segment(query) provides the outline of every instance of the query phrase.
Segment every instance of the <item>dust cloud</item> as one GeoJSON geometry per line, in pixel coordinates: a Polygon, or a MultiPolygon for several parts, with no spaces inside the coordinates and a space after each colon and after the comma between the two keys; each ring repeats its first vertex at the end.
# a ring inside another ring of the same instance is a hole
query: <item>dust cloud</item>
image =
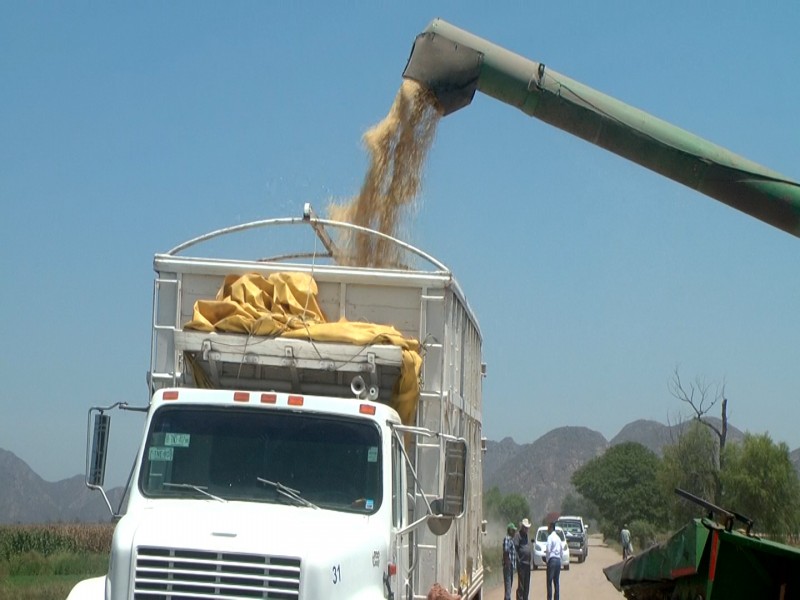
{"type": "MultiPolygon", "coordinates": [[[[369,166],[358,195],[345,205],[330,205],[328,211],[331,219],[373,229],[393,237],[401,238],[416,207],[415,200],[419,192],[425,160],[433,141],[441,113],[432,95],[423,85],[405,78],[386,117],[363,135],[363,142],[369,154],[369,166]]],[[[336,262],[353,266],[380,267],[400,267],[399,250],[382,239],[358,232],[341,230],[337,243],[339,250],[336,262]]]]}

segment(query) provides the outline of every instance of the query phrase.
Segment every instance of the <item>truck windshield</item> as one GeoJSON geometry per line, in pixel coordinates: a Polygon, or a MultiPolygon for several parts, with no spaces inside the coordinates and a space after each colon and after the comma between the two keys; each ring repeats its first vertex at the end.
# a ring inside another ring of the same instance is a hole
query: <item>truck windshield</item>
{"type": "Polygon", "coordinates": [[[555,523],[559,526],[568,534],[576,534],[583,533],[583,529],[581,525],[580,521],[574,520],[559,520],[555,523]]]}
{"type": "Polygon", "coordinates": [[[144,496],[164,498],[198,498],[229,501],[271,502],[373,514],[380,507],[382,496],[380,431],[373,422],[304,413],[285,413],[269,410],[200,407],[189,405],[163,407],[154,415],[148,435],[139,484],[144,496]]]}

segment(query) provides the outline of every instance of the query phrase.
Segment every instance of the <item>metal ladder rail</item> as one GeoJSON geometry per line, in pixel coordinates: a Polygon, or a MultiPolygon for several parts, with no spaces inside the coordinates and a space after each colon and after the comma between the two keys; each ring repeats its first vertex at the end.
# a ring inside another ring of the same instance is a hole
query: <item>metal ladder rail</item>
{"type": "Polygon", "coordinates": [[[149,378],[149,385],[151,394],[157,389],[156,382],[165,382],[166,384],[177,385],[178,377],[178,357],[174,347],[174,332],[180,328],[180,317],[182,308],[181,297],[181,277],[171,278],[165,278],[157,277],[154,282],[152,317],[151,346],[151,352],[149,378]],[[175,285],[175,321],[171,324],[159,324],[158,319],[158,311],[162,285],[175,285]],[[170,332],[166,335],[172,335],[173,368],[171,372],[156,372],[155,368],[159,362],[159,342],[165,334],[161,332],[170,332]]]}
{"type": "MultiPolygon", "coordinates": [[[[420,565],[432,565],[436,568],[436,556],[438,551],[439,543],[437,538],[430,539],[433,534],[426,530],[420,530],[417,535],[425,541],[417,545],[417,555],[414,564],[413,584],[412,589],[413,598],[423,600],[427,597],[428,590],[423,588],[421,577],[420,565]]],[[[429,303],[437,302],[444,303],[445,295],[431,295],[427,288],[423,288],[420,300],[420,320],[419,337],[423,350],[428,348],[437,349],[441,352],[440,359],[444,358],[445,347],[441,342],[432,342],[427,340],[427,309],[429,303]]],[[[440,379],[437,386],[438,392],[420,391],[420,399],[419,414],[424,414],[427,409],[426,399],[437,400],[439,405],[439,420],[440,428],[444,423],[444,400],[446,395],[443,390],[444,376],[444,363],[440,367],[440,379]]],[[[442,452],[441,441],[434,443],[421,442],[418,438],[415,448],[415,464],[420,465],[423,460],[423,454],[433,453],[438,457],[442,452]]],[[[427,491],[415,486],[414,494],[415,502],[415,508],[429,504],[436,496],[438,489],[432,490],[428,488],[426,499],[420,498],[427,491]]],[[[422,382],[427,381],[425,360],[423,361],[422,382]]],[[[437,483],[441,476],[437,466],[436,479],[437,483]]],[[[415,514],[415,518],[421,518],[421,515],[415,514]]],[[[434,571],[434,579],[439,575],[434,571]]]]}

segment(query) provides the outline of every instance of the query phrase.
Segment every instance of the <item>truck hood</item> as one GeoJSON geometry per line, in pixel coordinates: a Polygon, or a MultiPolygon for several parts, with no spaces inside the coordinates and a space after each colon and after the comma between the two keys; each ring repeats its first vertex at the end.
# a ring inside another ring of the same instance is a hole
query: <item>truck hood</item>
{"type": "MultiPolygon", "coordinates": [[[[329,546],[345,550],[351,545],[361,545],[372,537],[378,537],[369,522],[376,517],[321,509],[262,503],[199,501],[184,500],[177,502],[160,502],[158,506],[148,507],[137,513],[132,538],[135,546],[144,544],[153,546],[223,549],[233,545],[238,552],[273,553],[271,549],[279,546],[282,555],[306,556],[317,551],[327,552],[329,546]]],[[[125,528],[127,516],[120,521],[120,526],[125,528]]]]}
{"type": "Polygon", "coordinates": [[[389,562],[389,525],[383,526],[380,512],[370,516],[303,507],[259,503],[182,500],[178,501],[162,501],[124,516],[116,528],[114,545],[135,562],[137,553],[148,553],[149,549],[166,550],[188,550],[213,553],[219,561],[238,555],[251,555],[297,559],[300,565],[300,583],[302,595],[314,594],[308,597],[351,598],[383,592],[383,577],[389,562]]]}

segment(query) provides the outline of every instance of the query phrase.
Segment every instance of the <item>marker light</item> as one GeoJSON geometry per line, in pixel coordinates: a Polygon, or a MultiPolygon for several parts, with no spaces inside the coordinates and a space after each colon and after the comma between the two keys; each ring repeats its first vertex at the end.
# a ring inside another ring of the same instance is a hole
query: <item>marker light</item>
{"type": "Polygon", "coordinates": [[[275,404],[277,401],[277,395],[275,394],[269,394],[263,393],[265,394],[261,394],[261,398],[260,399],[261,403],[270,404],[275,404]]]}
{"type": "Polygon", "coordinates": [[[376,414],[376,407],[373,405],[365,404],[361,404],[359,407],[359,411],[361,414],[374,415],[376,414]]]}
{"type": "Polygon", "coordinates": [[[288,395],[288,405],[293,406],[303,406],[304,402],[304,400],[303,396],[292,395],[288,395]]]}
{"type": "Polygon", "coordinates": [[[165,391],[162,396],[163,400],[174,400],[178,399],[179,393],[179,392],[174,390],[172,391],[165,391]]]}
{"type": "Polygon", "coordinates": [[[250,396],[251,395],[247,392],[235,392],[233,398],[234,402],[249,402],[250,396]]]}

